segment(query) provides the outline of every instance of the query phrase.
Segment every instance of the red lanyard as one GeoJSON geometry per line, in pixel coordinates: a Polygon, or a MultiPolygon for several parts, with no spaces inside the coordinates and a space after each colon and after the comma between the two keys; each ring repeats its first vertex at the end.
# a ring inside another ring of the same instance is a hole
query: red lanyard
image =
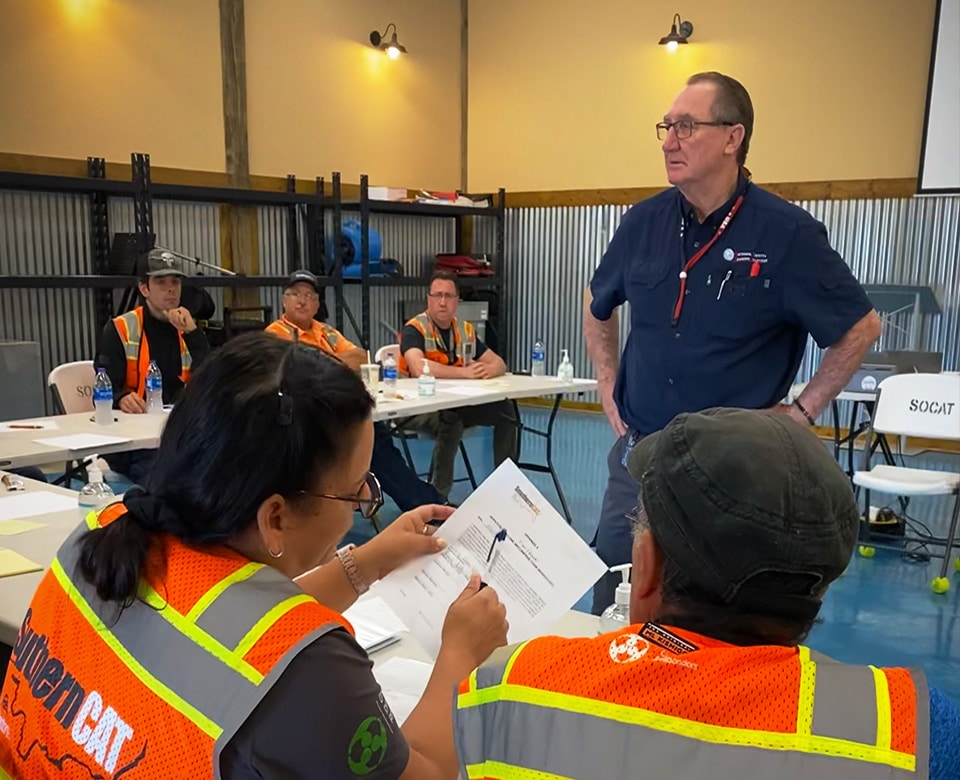
{"type": "MultiPolygon", "coordinates": [[[[689,271],[693,268],[721,236],[740,208],[745,196],[741,194],[734,203],[731,209],[722,222],[711,239],[696,252],[685,264],[679,274],[680,282],[680,288],[673,314],[672,323],[675,327],[679,320],[686,292],[686,284],[689,271]]],[[[684,230],[684,221],[681,219],[681,253],[683,252],[684,230]]]]}

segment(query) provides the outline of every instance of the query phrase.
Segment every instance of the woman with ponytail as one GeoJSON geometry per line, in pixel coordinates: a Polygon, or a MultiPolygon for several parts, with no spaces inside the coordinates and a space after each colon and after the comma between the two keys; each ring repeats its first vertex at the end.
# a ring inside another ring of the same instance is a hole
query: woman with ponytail
{"type": "Polygon", "coordinates": [[[356,374],[335,360],[262,334],[239,337],[211,357],[191,380],[165,426],[156,462],[146,484],[80,525],[62,547],[36,593],[22,625],[0,702],[0,777],[155,777],[432,779],[457,777],[450,706],[455,686],[506,640],[505,613],[494,592],[473,579],[449,609],[434,673],[419,705],[400,729],[381,695],[368,659],[341,613],[375,581],[413,558],[442,550],[427,521],[448,517],[452,508],[431,505],[406,513],[364,546],[340,547],[357,511],[371,517],[383,500],[369,465],[373,442],[372,401],[356,374]]]}

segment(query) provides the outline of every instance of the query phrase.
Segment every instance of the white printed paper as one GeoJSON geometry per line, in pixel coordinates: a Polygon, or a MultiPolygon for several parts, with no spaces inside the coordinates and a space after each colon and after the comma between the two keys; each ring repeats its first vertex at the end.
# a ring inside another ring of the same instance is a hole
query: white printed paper
{"type": "Polygon", "coordinates": [[[27,493],[20,493],[14,496],[0,498],[0,522],[71,510],[76,511],[78,506],[77,498],[48,491],[35,491],[27,493]]]}
{"type": "Polygon", "coordinates": [[[354,628],[358,644],[369,654],[400,640],[400,635],[408,629],[381,597],[366,597],[358,601],[342,614],[354,628]]]}
{"type": "Polygon", "coordinates": [[[419,702],[427,685],[433,669],[432,664],[401,657],[394,657],[374,666],[373,674],[380,685],[384,696],[398,724],[402,725],[419,702]]]}
{"type": "Polygon", "coordinates": [[[34,440],[38,443],[57,448],[61,448],[75,451],[96,449],[104,446],[122,444],[132,440],[128,438],[97,434],[75,434],[71,435],[34,440]]]}
{"type": "Polygon", "coordinates": [[[480,573],[485,583],[494,588],[506,608],[509,624],[508,641],[515,644],[548,631],[606,571],[606,566],[540,493],[512,461],[505,461],[435,533],[449,543],[444,552],[414,561],[394,571],[375,586],[377,592],[409,628],[427,653],[435,659],[439,649],[441,630],[449,605],[461,594],[473,572],[480,573]]]}

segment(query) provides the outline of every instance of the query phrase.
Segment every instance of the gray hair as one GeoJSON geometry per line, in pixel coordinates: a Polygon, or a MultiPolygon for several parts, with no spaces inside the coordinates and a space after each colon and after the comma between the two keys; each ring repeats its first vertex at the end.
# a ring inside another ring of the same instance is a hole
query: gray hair
{"type": "Polygon", "coordinates": [[[638,504],[628,516],[631,521],[632,526],[631,531],[633,538],[637,539],[642,533],[650,531],[650,524],[649,519],[642,505],[642,500],[638,498],[638,504]]]}

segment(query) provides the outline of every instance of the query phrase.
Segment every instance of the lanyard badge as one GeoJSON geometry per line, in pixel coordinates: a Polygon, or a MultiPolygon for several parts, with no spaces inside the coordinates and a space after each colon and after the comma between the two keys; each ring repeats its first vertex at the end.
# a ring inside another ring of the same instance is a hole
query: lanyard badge
{"type": "MultiPolygon", "coordinates": [[[[683,266],[679,274],[680,284],[679,294],[673,312],[672,325],[676,326],[679,320],[686,291],[686,285],[688,273],[703,257],[722,235],[739,210],[744,200],[744,195],[741,193],[711,239],[694,254],[683,266]]],[[[683,256],[685,223],[681,216],[680,234],[681,256],[683,256]]]]}

